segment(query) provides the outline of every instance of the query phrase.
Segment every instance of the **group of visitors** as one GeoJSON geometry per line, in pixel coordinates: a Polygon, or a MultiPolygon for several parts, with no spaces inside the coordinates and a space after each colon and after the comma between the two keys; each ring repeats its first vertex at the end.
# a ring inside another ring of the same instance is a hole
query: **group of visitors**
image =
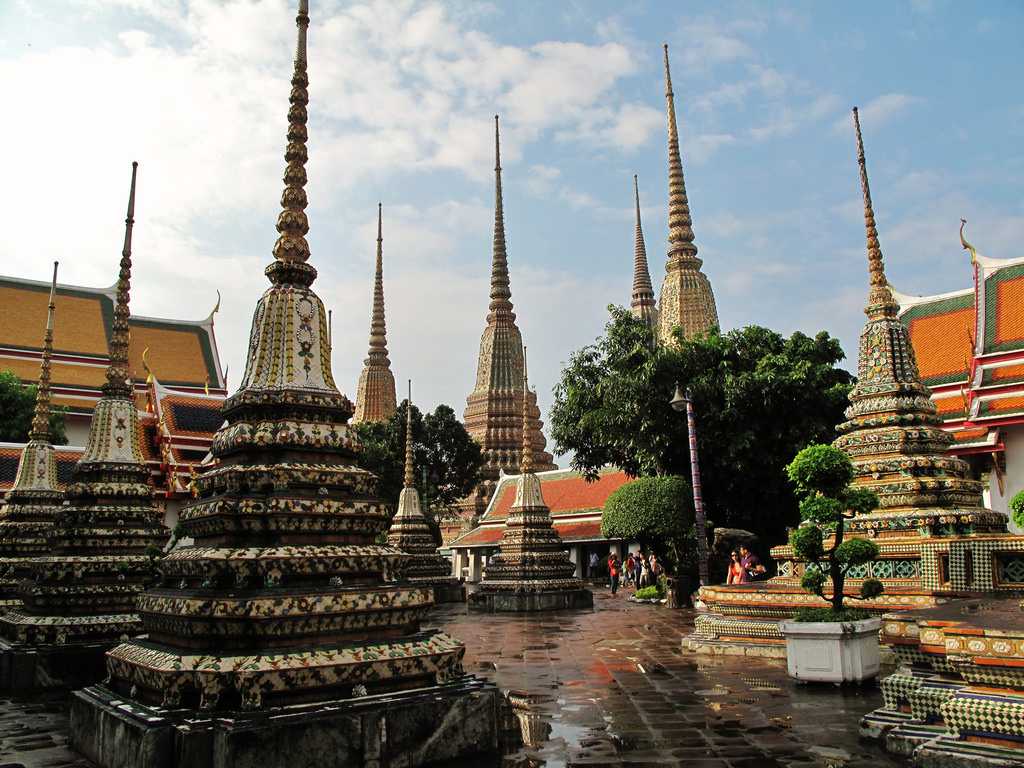
{"type": "Polygon", "coordinates": [[[764,579],[767,575],[766,569],[760,562],[759,558],[744,545],[740,545],[737,550],[733,550],[730,554],[730,562],[727,575],[727,584],[742,584],[764,579]]]}
{"type": "Polygon", "coordinates": [[[609,553],[608,560],[609,583],[612,594],[616,594],[620,585],[631,585],[638,589],[647,586],[652,586],[656,584],[659,577],[666,572],[662,563],[652,551],[649,556],[642,551],[629,553],[624,564],[615,552],[609,553]]]}

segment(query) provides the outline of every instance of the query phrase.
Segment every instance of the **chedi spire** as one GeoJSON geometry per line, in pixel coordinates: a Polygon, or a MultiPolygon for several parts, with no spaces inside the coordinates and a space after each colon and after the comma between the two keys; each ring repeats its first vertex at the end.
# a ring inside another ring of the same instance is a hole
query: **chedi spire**
{"type": "Polygon", "coordinates": [[[358,382],[354,422],[379,422],[389,420],[396,410],[396,396],[394,375],[391,370],[387,347],[382,265],[382,210],[378,203],[378,225],[376,263],[371,315],[371,322],[368,353],[358,382]]]}
{"type": "Polygon", "coordinates": [[[655,328],[657,323],[657,314],[654,294],[648,264],[642,227],[637,175],[634,173],[635,223],[634,267],[631,302],[631,310],[634,315],[644,320],[650,327],[655,328]]]}
{"type": "Polygon", "coordinates": [[[702,263],[697,254],[681,159],[675,106],[668,55],[667,43],[664,47],[664,59],[668,132],[669,195],[668,208],[668,259],[658,307],[659,339],[664,343],[673,343],[673,330],[679,326],[685,338],[703,334],[719,324],[713,292],[708,278],[701,270],[702,263]]]}

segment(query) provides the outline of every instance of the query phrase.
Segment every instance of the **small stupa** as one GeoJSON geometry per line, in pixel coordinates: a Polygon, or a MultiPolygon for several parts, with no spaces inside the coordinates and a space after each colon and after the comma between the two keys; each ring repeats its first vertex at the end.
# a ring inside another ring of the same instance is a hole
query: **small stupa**
{"type": "Polygon", "coordinates": [[[135,601],[154,576],[154,562],[169,538],[162,521],[162,514],[154,503],[149,468],[144,464],[140,446],[141,430],[128,369],[129,301],[137,163],[133,164],[124,240],[111,329],[109,363],[101,398],[95,406],[85,451],[76,464],[50,537],[50,553],[32,560],[29,579],[18,585],[24,608],[11,610],[0,619],[0,683],[15,690],[88,684],[105,677],[104,653],[114,644],[143,630],[135,601]]]}
{"type": "Polygon", "coordinates": [[[399,497],[398,507],[388,532],[388,544],[409,556],[404,571],[405,579],[418,585],[428,585],[434,590],[434,603],[451,602],[462,602],[465,598],[465,591],[461,583],[451,575],[452,563],[438,552],[434,536],[422,510],[420,495],[414,484],[414,453],[413,449],[411,383],[410,379],[406,424],[404,485],[399,497]]]}
{"type": "Polygon", "coordinates": [[[21,600],[16,593],[18,582],[29,575],[28,565],[32,558],[49,552],[49,536],[63,500],[63,494],[57,487],[56,462],[50,436],[50,401],[51,361],[53,346],[56,286],[58,262],[54,262],[40,370],[37,386],[35,407],[27,444],[21,454],[14,483],[0,510],[0,610],[21,605],[21,600]]]}
{"type": "Polygon", "coordinates": [[[182,510],[181,525],[194,543],[173,549],[160,563],[162,582],[138,598],[146,636],[119,645],[108,654],[108,681],[75,693],[71,707],[71,745],[101,767],[154,764],[164,768],[250,766],[372,766],[379,768],[439,763],[498,750],[500,693],[495,686],[463,673],[464,644],[440,630],[419,627],[434,603],[431,588],[401,580],[408,557],[391,546],[374,543],[390,524],[391,510],[377,495],[378,479],[359,465],[361,448],[350,425],[353,403],[337,389],[331,370],[331,342],[324,304],[311,287],[318,273],[309,262],[306,180],[308,0],[299,0],[296,53],[291,81],[284,185],[272,263],[264,270],[271,284],[255,306],[244,375],[238,391],[224,401],[224,422],[210,446],[214,460],[195,479],[197,497],[182,510]]]}
{"type": "Polygon", "coordinates": [[[387,348],[384,293],[383,288],[382,207],[379,202],[376,262],[368,352],[358,383],[353,423],[366,422],[381,422],[389,420],[396,410],[396,387],[387,348]]]}
{"type": "Polygon", "coordinates": [[[523,612],[575,608],[589,608],[593,606],[593,595],[574,574],[576,566],[570,559],[562,541],[552,524],[550,511],[544,500],[539,479],[534,472],[534,452],[528,427],[530,415],[525,347],[522,351],[523,361],[523,419],[521,464],[515,499],[509,513],[500,543],[500,552],[489,560],[478,589],[469,596],[469,606],[472,610],[495,612],[523,612]]]}

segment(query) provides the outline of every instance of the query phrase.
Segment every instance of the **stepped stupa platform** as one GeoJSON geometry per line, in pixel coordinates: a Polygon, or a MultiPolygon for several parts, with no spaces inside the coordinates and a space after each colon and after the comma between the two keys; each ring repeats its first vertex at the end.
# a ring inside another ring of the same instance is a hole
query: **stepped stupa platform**
{"type": "Polygon", "coordinates": [[[41,687],[75,687],[98,681],[105,676],[104,653],[116,643],[143,631],[135,600],[155,575],[154,561],[161,553],[169,534],[162,524],[162,514],[154,503],[149,468],[144,464],[140,447],[141,431],[128,371],[128,333],[131,250],[137,166],[134,162],[110,342],[110,360],[100,401],[96,404],[85,450],[75,467],[49,539],[50,553],[33,559],[29,566],[30,576],[18,585],[23,608],[9,610],[0,620],[0,686],[19,692],[41,687]]]}
{"type": "Polygon", "coordinates": [[[500,544],[500,551],[487,564],[479,588],[468,597],[469,610],[485,612],[528,612],[567,609],[593,608],[593,595],[574,574],[575,566],[570,560],[560,537],[552,524],[550,511],[544,500],[540,482],[533,470],[533,449],[529,433],[530,403],[526,390],[525,350],[523,350],[523,416],[521,472],[516,486],[516,496],[506,521],[500,544]]]}
{"type": "Polygon", "coordinates": [[[14,484],[0,509],[0,611],[23,606],[17,587],[21,581],[30,576],[32,558],[48,554],[50,545],[49,538],[64,497],[58,488],[56,460],[53,446],[50,441],[50,392],[57,270],[59,263],[55,262],[49,298],[40,372],[37,385],[35,406],[28,441],[20,456],[14,484]]]}
{"type": "Polygon", "coordinates": [[[245,372],[239,390],[223,403],[224,423],[212,442],[213,463],[195,479],[197,496],[182,512],[180,522],[193,544],[177,548],[160,561],[161,582],[141,596],[138,604],[145,635],[117,646],[108,654],[108,681],[75,694],[71,711],[72,746],[103,768],[146,766],[221,768],[286,764],[292,768],[363,765],[385,768],[464,758],[498,750],[502,696],[496,688],[463,672],[464,644],[444,632],[419,626],[434,603],[431,587],[403,579],[410,557],[392,546],[374,543],[390,524],[390,509],[377,495],[377,478],[360,466],[360,448],[349,423],[354,406],[336,387],[331,370],[331,344],[325,307],[311,287],[317,274],[309,259],[306,183],[308,3],[299,0],[297,50],[291,84],[286,166],[273,262],[264,270],[271,283],[254,312],[245,372]]]}
{"type": "MultiPolygon", "coordinates": [[[[848,572],[846,582],[849,595],[856,598],[865,579],[877,579],[886,587],[883,594],[869,601],[853,600],[849,604],[879,613],[934,607],[954,598],[996,594],[1024,596],[1024,582],[1005,579],[1006,563],[1022,561],[1024,537],[1007,533],[1007,516],[983,507],[981,483],[972,479],[967,461],[946,453],[954,438],[942,428],[942,421],[920,377],[908,331],[898,317],[899,306],[886,279],[871,200],[859,120],[854,109],[859,169],[864,205],[870,288],[865,314],[868,318],[860,338],[857,383],[850,395],[850,404],[834,444],[849,455],[855,467],[855,486],[870,489],[878,495],[881,506],[869,514],[856,516],[846,522],[847,536],[870,538],[880,547],[879,559],[848,572]]],[[[805,565],[787,544],[771,550],[779,574],[767,582],[733,586],[702,586],[700,596],[710,612],[695,619],[695,632],[684,640],[684,647],[697,652],[785,656],[785,643],[777,624],[800,608],[825,604],[800,587],[805,565]]]]}
{"type": "Polygon", "coordinates": [[[406,422],[404,486],[400,494],[397,510],[389,528],[387,540],[389,545],[407,555],[404,578],[415,585],[427,586],[433,589],[434,603],[461,602],[465,600],[465,588],[460,581],[451,575],[452,567],[451,562],[437,551],[437,543],[422,510],[419,493],[414,484],[414,454],[413,450],[411,384],[410,380],[406,422]]]}

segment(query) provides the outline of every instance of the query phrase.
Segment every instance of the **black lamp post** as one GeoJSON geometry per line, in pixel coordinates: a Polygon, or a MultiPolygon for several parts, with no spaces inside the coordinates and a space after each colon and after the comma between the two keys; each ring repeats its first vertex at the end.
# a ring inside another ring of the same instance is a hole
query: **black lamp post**
{"type": "Polygon", "coordinates": [[[709,580],[706,529],[706,523],[702,499],[701,485],[697,447],[695,417],[690,391],[683,393],[677,381],[674,395],[670,403],[671,407],[677,412],[686,411],[687,419],[691,473],[691,480],[695,513],[695,520],[698,556],[699,581],[702,586],[707,585],[709,580]]]}

